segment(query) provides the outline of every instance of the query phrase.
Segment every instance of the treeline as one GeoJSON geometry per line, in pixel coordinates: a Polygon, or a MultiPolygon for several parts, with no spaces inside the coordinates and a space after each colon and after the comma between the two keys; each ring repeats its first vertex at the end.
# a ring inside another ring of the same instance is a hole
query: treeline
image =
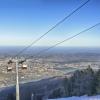
{"type": "Polygon", "coordinates": [[[89,95],[89,96],[93,95],[100,94],[100,70],[94,72],[90,66],[88,68],[80,71],[81,70],[77,70],[72,76],[73,77],[67,78],[66,77],[64,81],[64,85],[65,95],[68,96],[76,96],[89,95]]]}
{"type": "Polygon", "coordinates": [[[65,97],[78,96],[89,95],[87,96],[97,95],[99,94],[100,96],[100,70],[96,71],[93,71],[91,67],[90,66],[86,69],[82,70],[78,70],[75,72],[74,73],[70,78],[65,78],[63,84],[63,88],[60,88],[52,93],[49,98],[54,98],[65,97]]]}
{"type": "MultiPolygon", "coordinates": [[[[34,100],[47,100],[43,98],[46,97],[50,99],[55,98],[66,97],[77,96],[90,95],[88,96],[96,95],[100,95],[100,70],[96,71],[94,71],[90,66],[86,69],[82,70],[78,70],[74,72],[71,76],[72,77],[67,78],[67,77],[61,80],[61,82],[53,81],[51,82],[53,83],[48,84],[48,82],[45,84],[40,85],[43,86],[47,86],[46,90],[47,88],[47,90],[44,91],[44,88],[42,92],[44,94],[42,95],[34,95],[34,100]],[[51,94],[50,90],[53,90],[51,94]],[[47,91],[46,93],[45,95],[45,91],[47,91]],[[54,88],[55,87],[57,88],[54,88]]],[[[31,100],[31,94],[30,94],[31,92],[34,93],[33,90],[35,91],[34,89],[30,91],[28,87],[25,88],[29,90],[24,90],[25,87],[24,87],[22,92],[25,92],[22,94],[26,94],[24,95],[29,99],[24,99],[27,100],[31,100]]],[[[15,93],[10,93],[12,94],[8,94],[7,99],[2,99],[5,100],[15,100],[15,97],[16,99],[15,93]]],[[[22,98],[24,97],[22,95],[21,100],[23,100],[22,98]]],[[[31,88],[33,88],[32,86],[31,88]]],[[[21,88],[20,90],[22,90],[21,88]]]]}

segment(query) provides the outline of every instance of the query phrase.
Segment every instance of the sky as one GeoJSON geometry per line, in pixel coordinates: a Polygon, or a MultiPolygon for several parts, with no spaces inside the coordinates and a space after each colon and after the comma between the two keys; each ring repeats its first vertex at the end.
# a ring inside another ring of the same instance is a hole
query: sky
{"type": "MultiPolygon", "coordinates": [[[[54,25],[62,19],[69,14],[74,10],[85,2],[87,1],[85,0],[0,0],[0,46],[26,46],[46,32],[54,25]]],[[[52,31],[45,36],[44,38],[37,42],[34,46],[51,46],[85,29],[92,26],[93,25],[100,22],[100,0],[90,0],[90,2],[74,14],[64,22],[57,27],[52,31]]],[[[100,26],[98,26],[89,31],[84,33],[77,37],[60,45],[61,46],[72,46],[77,47],[75,46],[96,47],[100,47],[100,26]]]]}

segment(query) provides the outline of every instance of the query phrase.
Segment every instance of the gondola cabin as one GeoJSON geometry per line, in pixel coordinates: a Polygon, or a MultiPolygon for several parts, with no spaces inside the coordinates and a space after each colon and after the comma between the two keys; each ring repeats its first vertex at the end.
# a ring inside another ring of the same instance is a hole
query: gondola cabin
{"type": "Polygon", "coordinates": [[[7,71],[9,71],[7,72],[12,71],[12,67],[11,66],[7,66],[7,71]]]}
{"type": "Polygon", "coordinates": [[[23,64],[22,67],[22,69],[27,69],[28,65],[27,67],[27,64],[23,64]]]}

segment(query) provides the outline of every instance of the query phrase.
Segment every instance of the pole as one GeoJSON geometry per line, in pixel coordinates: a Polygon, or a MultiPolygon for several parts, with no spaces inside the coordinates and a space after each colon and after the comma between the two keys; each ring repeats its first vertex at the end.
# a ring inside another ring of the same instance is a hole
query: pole
{"type": "Polygon", "coordinates": [[[31,96],[31,100],[34,100],[34,94],[32,92],[31,96]]]}
{"type": "Polygon", "coordinates": [[[16,58],[16,100],[20,100],[19,93],[19,83],[18,70],[18,60],[16,58]]]}

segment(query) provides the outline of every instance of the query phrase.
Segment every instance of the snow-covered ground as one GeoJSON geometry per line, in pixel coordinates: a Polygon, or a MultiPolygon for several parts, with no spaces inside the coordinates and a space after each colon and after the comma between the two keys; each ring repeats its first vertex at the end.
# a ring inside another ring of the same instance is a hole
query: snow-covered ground
{"type": "Polygon", "coordinates": [[[89,96],[91,97],[86,96],[76,97],[71,97],[65,98],[53,99],[47,99],[50,100],[100,100],[100,95],[96,96],[89,96]]]}

